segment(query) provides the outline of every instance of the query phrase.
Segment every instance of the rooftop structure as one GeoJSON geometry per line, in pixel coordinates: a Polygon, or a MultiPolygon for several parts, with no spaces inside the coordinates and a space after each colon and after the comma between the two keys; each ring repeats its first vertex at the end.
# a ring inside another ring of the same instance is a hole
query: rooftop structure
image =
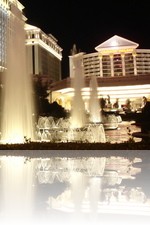
{"type": "Polygon", "coordinates": [[[27,67],[29,71],[29,74],[38,75],[42,76],[42,77],[46,76],[49,80],[54,81],[52,82],[61,80],[61,68],[62,52],[62,48],[58,45],[57,40],[52,34],[46,34],[39,28],[38,27],[27,24],[25,24],[26,38],[27,58],[27,67]]]}

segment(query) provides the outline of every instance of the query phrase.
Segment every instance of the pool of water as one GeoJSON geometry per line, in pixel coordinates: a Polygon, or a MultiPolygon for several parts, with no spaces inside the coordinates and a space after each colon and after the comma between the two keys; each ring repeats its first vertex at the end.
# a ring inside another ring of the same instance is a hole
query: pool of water
{"type": "MultiPolygon", "coordinates": [[[[132,133],[136,132],[140,132],[141,130],[141,128],[137,126],[136,126],[134,121],[123,121],[118,124],[118,128],[113,130],[105,130],[106,138],[107,141],[113,143],[119,143],[127,141],[131,138],[132,138],[132,133]]],[[[135,137],[133,138],[135,142],[140,142],[141,140],[141,138],[137,138],[135,137]]]]}
{"type": "Polygon", "coordinates": [[[66,153],[66,157],[60,157],[48,156],[49,151],[45,151],[45,156],[41,150],[39,157],[36,157],[36,151],[31,152],[32,157],[19,156],[20,152],[15,156],[6,156],[4,150],[2,155],[1,153],[0,162],[0,220],[3,225],[16,224],[14,225],[25,224],[36,225],[51,224],[56,225],[63,224],[67,225],[74,224],[82,225],[85,224],[90,225],[92,224],[97,225],[101,224],[106,225],[116,224],[143,225],[149,224],[150,214],[150,190],[149,175],[150,169],[149,156],[149,151],[144,151],[139,156],[138,152],[134,157],[128,157],[124,151],[124,156],[114,155],[114,151],[110,152],[110,156],[101,156],[101,151],[96,153],[100,153],[96,156],[71,157],[66,153]]]}

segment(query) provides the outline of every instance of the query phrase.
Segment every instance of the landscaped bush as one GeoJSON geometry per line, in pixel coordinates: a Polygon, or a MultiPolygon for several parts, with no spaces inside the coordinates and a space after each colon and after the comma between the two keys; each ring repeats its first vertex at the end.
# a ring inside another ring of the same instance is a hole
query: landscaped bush
{"type": "Polygon", "coordinates": [[[137,142],[133,142],[127,141],[129,142],[121,143],[113,143],[115,144],[107,143],[83,143],[75,142],[59,143],[41,142],[33,142],[21,144],[1,144],[0,146],[0,150],[149,150],[150,148],[150,142],[143,142],[145,141],[137,142]]]}

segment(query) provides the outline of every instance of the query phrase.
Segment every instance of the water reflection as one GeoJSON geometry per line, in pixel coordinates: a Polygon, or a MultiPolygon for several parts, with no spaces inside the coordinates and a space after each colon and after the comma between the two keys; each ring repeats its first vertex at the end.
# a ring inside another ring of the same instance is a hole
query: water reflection
{"type": "Polygon", "coordinates": [[[128,224],[147,224],[150,217],[150,197],[148,179],[142,180],[144,176],[144,171],[150,170],[149,164],[138,156],[129,158],[121,156],[99,157],[37,157],[15,156],[6,156],[4,155],[0,157],[0,220],[4,225],[11,224],[59,224],[105,224],[107,225],[112,224],[126,224],[128,220],[128,224]]]}

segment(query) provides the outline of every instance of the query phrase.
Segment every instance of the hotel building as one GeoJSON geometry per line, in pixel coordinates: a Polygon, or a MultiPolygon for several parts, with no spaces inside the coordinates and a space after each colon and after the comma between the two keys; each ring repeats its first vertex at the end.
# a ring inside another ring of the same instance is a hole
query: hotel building
{"type": "Polygon", "coordinates": [[[19,1],[15,0],[0,0],[0,73],[4,71],[7,67],[7,48],[9,44],[8,41],[14,31],[13,22],[12,22],[15,17],[19,20],[24,22],[26,19],[24,15],[22,13],[24,7],[19,1]]]}
{"type": "MultiPolygon", "coordinates": [[[[80,62],[79,63],[83,65],[83,74],[85,81],[85,85],[82,89],[82,96],[86,105],[88,106],[90,95],[90,84],[91,76],[96,76],[98,85],[97,91],[98,93],[98,98],[105,98],[109,95],[113,104],[118,97],[120,104],[125,104],[127,99],[131,100],[133,107],[140,107],[143,95],[148,98],[150,97],[150,49],[140,49],[139,44],[124,38],[115,35],[101,44],[95,47],[96,52],[85,54],[87,53],[81,53],[79,58],[80,62]]],[[[61,80],[61,71],[62,49],[58,44],[57,39],[52,35],[47,35],[39,28],[25,23],[26,46],[28,74],[30,74],[34,77],[40,77],[44,80],[49,82],[50,93],[53,95],[49,98],[53,101],[58,101],[61,105],[67,109],[71,109],[71,104],[74,93],[74,89],[72,88],[71,81],[73,78],[73,69],[74,71],[73,59],[77,54],[69,56],[70,75],[67,79],[61,80]]],[[[4,71],[7,67],[7,40],[8,30],[11,31],[11,17],[15,16],[22,17],[22,20],[26,22],[27,18],[23,14],[24,7],[18,0],[0,0],[0,73],[4,71]]]]}
{"type": "Polygon", "coordinates": [[[17,0],[0,0],[0,72],[3,72],[7,67],[7,51],[9,47],[8,39],[8,35],[10,35],[10,39],[13,31],[13,27],[11,23],[14,17],[20,18],[25,23],[24,27],[25,31],[25,36],[26,42],[25,40],[26,50],[26,58],[28,73],[36,77],[37,76],[41,77],[43,81],[44,79],[50,83],[55,82],[61,80],[61,68],[62,52],[62,48],[58,45],[57,40],[53,35],[49,34],[45,34],[40,28],[30,25],[26,23],[27,19],[23,14],[24,6],[17,0]]]}
{"type": "MultiPolygon", "coordinates": [[[[85,53],[81,53],[79,58],[80,62],[83,66],[83,74],[85,81],[85,86],[82,90],[82,96],[87,106],[90,96],[90,84],[91,76],[96,76],[98,86],[97,90],[99,98],[105,98],[109,95],[113,104],[118,98],[121,105],[126,103],[127,99],[131,100],[133,108],[138,108],[142,103],[142,97],[144,96],[148,98],[150,97],[150,49],[139,49],[139,44],[129,40],[116,35],[115,35],[96,47],[95,48],[96,52],[87,54],[85,53]]],[[[66,108],[70,109],[71,105],[72,98],[74,94],[74,90],[71,86],[71,81],[73,78],[73,73],[74,67],[73,62],[73,58],[78,56],[76,54],[69,57],[70,71],[70,77],[60,82],[56,82],[53,86],[53,100],[56,100],[62,104],[66,108]]]]}
{"type": "Polygon", "coordinates": [[[30,25],[26,23],[25,25],[26,37],[26,41],[27,59],[27,63],[28,73],[31,74],[39,76],[43,79],[45,78],[49,80],[50,83],[58,81],[62,80],[61,79],[61,68],[62,52],[62,48],[58,45],[57,40],[52,34],[45,34],[40,28],[30,25]]]}
{"type": "Polygon", "coordinates": [[[2,72],[6,66],[6,38],[5,40],[7,29],[7,7],[8,7],[6,2],[8,1],[0,0],[0,72],[2,72]]]}

